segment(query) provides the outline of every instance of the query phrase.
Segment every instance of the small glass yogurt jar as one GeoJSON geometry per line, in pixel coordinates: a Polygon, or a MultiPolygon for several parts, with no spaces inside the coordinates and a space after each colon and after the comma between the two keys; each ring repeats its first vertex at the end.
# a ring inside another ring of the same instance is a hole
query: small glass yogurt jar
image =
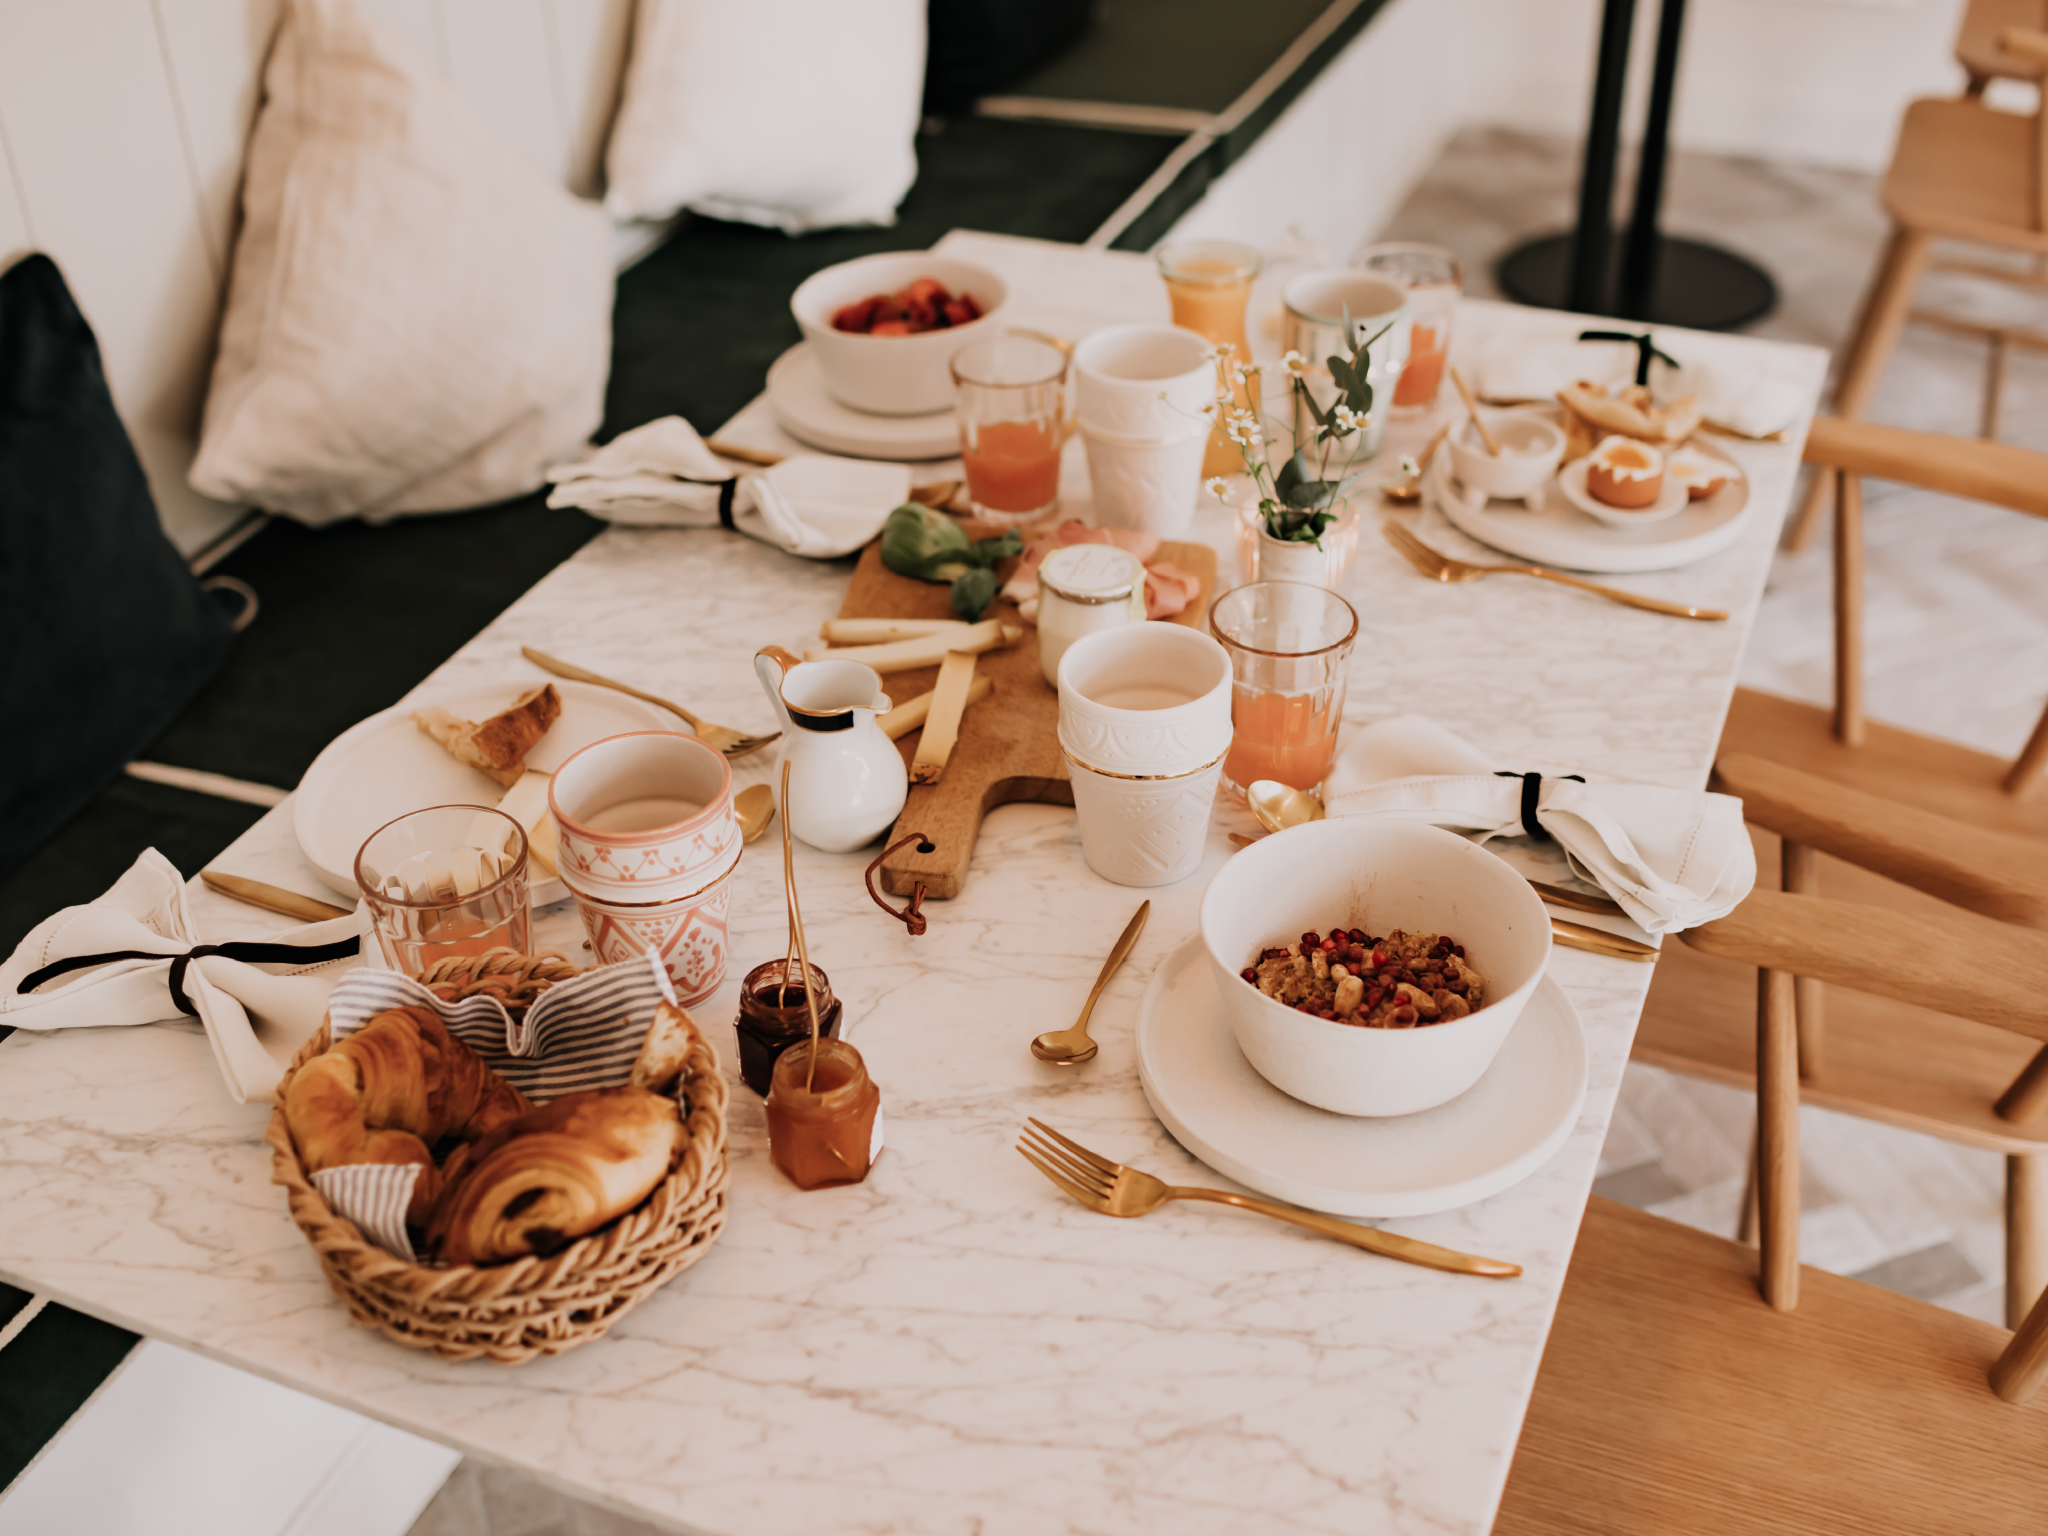
{"type": "Polygon", "coordinates": [[[1146,620],[1145,569],[1134,553],[1116,546],[1097,544],[1063,546],[1046,554],[1038,569],[1038,647],[1042,673],[1049,686],[1058,687],[1058,666],[1067,649],[1085,634],[1146,620]]]}

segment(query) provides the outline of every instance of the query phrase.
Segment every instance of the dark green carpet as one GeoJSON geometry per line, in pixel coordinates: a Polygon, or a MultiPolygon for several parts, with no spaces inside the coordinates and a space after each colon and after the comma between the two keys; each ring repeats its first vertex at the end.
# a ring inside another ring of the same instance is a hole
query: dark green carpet
{"type": "MultiPolygon", "coordinates": [[[[136,1335],[54,1304],[44,1309],[0,1354],[0,1489],[12,1481],[126,1356],[137,1340],[136,1335]]],[[[31,1299],[28,1293],[0,1283],[0,1325],[4,1325],[31,1299]]]]}
{"type": "Polygon", "coordinates": [[[1329,0],[1098,0],[1094,26],[1074,47],[1007,89],[1005,94],[1221,112],[1237,99],[1333,1],[1329,0]]]}

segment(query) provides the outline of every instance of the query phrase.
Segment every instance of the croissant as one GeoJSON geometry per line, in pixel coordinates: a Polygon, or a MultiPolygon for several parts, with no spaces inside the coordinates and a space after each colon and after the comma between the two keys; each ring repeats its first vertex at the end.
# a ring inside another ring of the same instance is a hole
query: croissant
{"type": "Polygon", "coordinates": [[[453,1154],[444,1169],[445,1187],[426,1224],[426,1250],[450,1264],[491,1264],[529,1255],[547,1256],[638,1206],[667,1174],[684,1146],[685,1132],[674,1092],[695,1027],[684,1010],[665,1003],[659,1008],[628,1085],[569,1094],[522,1115],[453,1154]]]}
{"type": "Polygon", "coordinates": [[[491,1132],[532,1108],[525,1096],[496,1074],[429,1009],[390,1009],[304,1066],[293,1078],[284,1105],[287,1124],[309,1174],[341,1165],[375,1163],[421,1165],[405,1219],[415,1227],[425,1222],[446,1181],[433,1162],[433,1147],[448,1139],[468,1140],[491,1132]]]}

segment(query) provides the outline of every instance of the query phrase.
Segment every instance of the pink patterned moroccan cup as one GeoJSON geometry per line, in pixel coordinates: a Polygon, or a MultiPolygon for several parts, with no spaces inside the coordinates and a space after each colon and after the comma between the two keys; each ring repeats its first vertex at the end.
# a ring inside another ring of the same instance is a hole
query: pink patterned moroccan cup
{"type": "Polygon", "coordinates": [[[607,964],[652,952],[659,954],[685,1003],[700,1002],[724,980],[730,876],[739,859],[743,837],[733,809],[731,772],[723,757],[691,735],[647,731],[616,736],[593,743],[568,759],[552,778],[548,799],[559,830],[558,873],[574,898],[596,955],[607,964]]]}
{"type": "Polygon", "coordinates": [[[641,732],[605,738],[572,755],[552,777],[548,800],[559,829],[559,874],[572,891],[607,902],[633,904],[671,901],[706,888],[737,861],[743,837],[732,806],[732,776],[724,758],[695,737],[683,733],[641,732]]]}
{"type": "Polygon", "coordinates": [[[728,923],[735,864],[706,888],[672,901],[643,904],[620,904],[601,901],[570,888],[598,964],[611,965],[652,953],[660,958],[684,1006],[697,1006],[717,992],[725,977],[729,952],[728,923]]]}

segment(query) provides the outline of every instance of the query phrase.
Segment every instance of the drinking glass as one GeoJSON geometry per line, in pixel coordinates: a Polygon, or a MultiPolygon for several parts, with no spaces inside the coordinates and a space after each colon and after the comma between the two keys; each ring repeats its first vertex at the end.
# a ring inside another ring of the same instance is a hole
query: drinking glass
{"type": "MultiPolygon", "coordinates": [[[[1261,254],[1251,246],[1223,240],[1190,240],[1167,245],[1156,252],[1156,262],[1167,288],[1173,324],[1233,348],[1232,358],[1219,362],[1219,393],[1230,393],[1233,405],[1257,412],[1260,402],[1221,370],[1232,365],[1250,365],[1252,357],[1246,326],[1246,314],[1254,282],[1263,266],[1261,254]]],[[[1242,456],[1219,424],[1211,429],[1202,467],[1204,476],[1242,474],[1242,456]]]]}
{"type": "Polygon", "coordinates": [[[1066,434],[1067,353],[1047,341],[1010,332],[963,348],[950,359],[967,492],[979,517],[996,524],[1024,524],[1049,514],[1057,503],[1061,453],[1066,434]]]}
{"type": "Polygon", "coordinates": [[[354,873],[370,911],[382,952],[395,970],[417,977],[441,959],[507,948],[523,954],[532,950],[527,837],[517,820],[496,809],[456,805],[430,808],[399,817],[369,836],[356,857],[354,873]]]}
{"type": "Polygon", "coordinates": [[[1462,267],[1455,254],[1442,248],[1418,243],[1394,242],[1366,246],[1353,261],[1359,268],[1398,283],[1408,291],[1413,321],[1408,361],[1396,387],[1392,404],[1395,415],[1417,417],[1434,407],[1446,370],[1453,319],[1462,286],[1462,267]]]}
{"type": "Polygon", "coordinates": [[[1356,612],[1345,599],[1324,587],[1285,581],[1260,581],[1237,588],[1216,600],[1209,615],[1210,630],[1230,656],[1233,673],[1232,711],[1233,739],[1221,771],[1226,788],[1241,798],[1251,783],[1265,778],[1312,791],[1329,772],[1345,698],[1348,660],[1359,627],[1356,612]]]}

